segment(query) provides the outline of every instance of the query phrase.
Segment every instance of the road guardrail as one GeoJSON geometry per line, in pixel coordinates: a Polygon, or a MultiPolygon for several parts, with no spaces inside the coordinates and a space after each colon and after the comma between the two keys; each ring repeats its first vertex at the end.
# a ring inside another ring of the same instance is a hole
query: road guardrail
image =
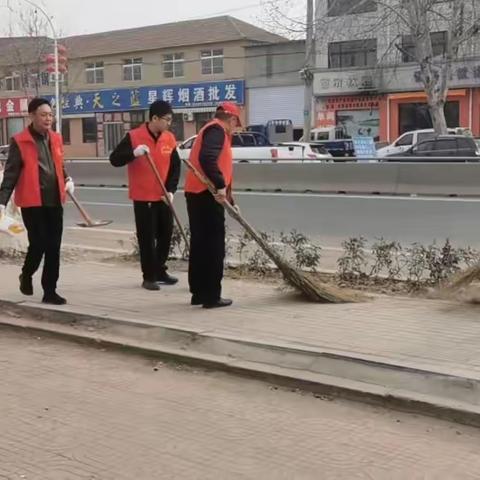
{"type": "MultiPolygon", "coordinates": [[[[346,193],[400,195],[480,196],[480,163],[432,162],[430,157],[430,162],[358,162],[354,161],[336,162],[315,162],[289,161],[249,163],[236,163],[235,168],[235,189],[244,191],[289,192],[346,193]]],[[[66,162],[67,172],[74,178],[77,185],[119,187],[127,185],[127,168],[113,168],[106,159],[73,159],[66,162]]],[[[183,185],[183,177],[179,185],[183,185]]]]}

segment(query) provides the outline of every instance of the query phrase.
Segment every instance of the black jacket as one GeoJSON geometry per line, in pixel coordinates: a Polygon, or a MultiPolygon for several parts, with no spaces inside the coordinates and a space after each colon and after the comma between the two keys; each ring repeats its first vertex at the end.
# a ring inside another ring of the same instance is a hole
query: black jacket
{"type": "MultiPolygon", "coordinates": [[[[28,126],[29,130],[37,144],[39,163],[39,174],[42,202],[42,206],[54,207],[61,205],[60,195],[55,167],[50,148],[50,143],[47,136],[42,135],[34,130],[32,126],[28,126]]],[[[8,157],[5,167],[3,181],[0,190],[0,205],[7,205],[19,179],[23,166],[23,162],[20,150],[15,140],[12,138],[10,145],[8,157]]],[[[63,174],[65,179],[69,178],[64,167],[63,174]]]]}
{"type": "MultiPolygon", "coordinates": [[[[115,167],[122,167],[133,161],[135,158],[133,151],[134,151],[130,136],[127,132],[127,134],[118,145],[114,151],[110,154],[110,163],[115,167]]],[[[175,193],[178,187],[181,167],[181,161],[177,151],[175,148],[171,155],[170,167],[165,184],[167,191],[171,193],[175,193]]],[[[157,143],[160,138],[161,134],[156,138],[149,129],[149,133],[157,143]]]]}

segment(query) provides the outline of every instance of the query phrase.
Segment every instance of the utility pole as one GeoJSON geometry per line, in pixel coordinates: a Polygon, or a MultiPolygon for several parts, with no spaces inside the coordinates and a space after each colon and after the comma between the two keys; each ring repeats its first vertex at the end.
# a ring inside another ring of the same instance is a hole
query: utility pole
{"type": "Polygon", "coordinates": [[[301,72],[302,80],[303,78],[305,84],[304,103],[304,132],[303,137],[304,141],[309,141],[310,137],[312,118],[313,85],[313,69],[315,65],[315,41],[314,26],[315,22],[314,13],[314,0],[307,0],[306,34],[306,46],[305,65],[301,72]]]}

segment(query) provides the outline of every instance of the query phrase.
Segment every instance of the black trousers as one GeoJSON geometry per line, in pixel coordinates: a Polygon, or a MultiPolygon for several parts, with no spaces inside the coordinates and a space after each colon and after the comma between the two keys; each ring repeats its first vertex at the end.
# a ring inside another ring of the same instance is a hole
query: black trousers
{"type": "Polygon", "coordinates": [[[44,264],[41,282],[43,288],[46,293],[53,293],[56,289],[59,276],[60,260],[60,252],[63,229],[63,206],[56,207],[43,207],[21,208],[22,216],[24,224],[27,230],[29,243],[27,253],[22,271],[22,275],[26,278],[32,277],[38,269],[44,256],[44,264]]]}
{"type": "Polygon", "coordinates": [[[134,209],[137,237],[138,241],[143,279],[147,281],[156,281],[167,271],[166,262],[169,255],[173,230],[173,216],[168,206],[163,201],[155,202],[146,202],[134,201],[134,209]]]}
{"type": "Polygon", "coordinates": [[[215,201],[214,197],[208,192],[204,192],[197,194],[187,193],[186,197],[191,236],[189,263],[189,280],[190,292],[206,303],[218,300],[221,296],[221,283],[223,276],[225,253],[225,214],[224,207],[215,201]]]}

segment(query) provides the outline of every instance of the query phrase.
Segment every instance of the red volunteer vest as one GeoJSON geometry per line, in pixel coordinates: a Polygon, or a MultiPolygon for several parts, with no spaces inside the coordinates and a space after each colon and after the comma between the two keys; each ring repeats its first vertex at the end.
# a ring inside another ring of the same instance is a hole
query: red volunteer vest
{"type": "MultiPolygon", "coordinates": [[[[37,144],[28,128],[13,137],[19,148],[21,155],[23,165],[18,182],[15,188],[15,204],[21,208],[38,207],[42,206],[39,166],[39,160],[37,144]]],[[[63,142],[61,135],[53,131],[49,131],[50,150],[55,167],[61,203],[65,203],[65,182],[63,170],[64,155],[63,142]]]]}
{"type": "MultiPolygon", "coordinates": [[[[155,176],[146,156],[142,156],[135,159],[128,164],[129,190],[129,196],[131,200],[149,202],[160,201],[164,196],[160,185],[155,176]]],[[[172,133],[167,131],[162,133],[157,143],[150,133],[145,123],[143,125],[129,132],[133,149],[141,145],[147,145],[150,150],[152,158],[157,168],[164,183],[166,182],[170,167],[172,153],[176,147],[176,141],[175,137],[172,133]]]]}
{"type": "MultiPolygon", "coordinates": [[[[221,122],[216,119],[214,119],[201,129],[194,143],[190,156],[190,161],[200,172],[204,174],[199,158],[203,140],[203,136],[206,129],[213,125],[220,125],[225,132],[225,141],[217,162],[219,168],[223,175],[227,189],[231,188],[233,177],[233,157],[231,147],[231,137],[226,131],[221,122]]],[[[201,193],[208,189],[195,175],[190,169],[186,174],[185,189],[184,187],[185,192],[192,193],[201,193]]]]}

